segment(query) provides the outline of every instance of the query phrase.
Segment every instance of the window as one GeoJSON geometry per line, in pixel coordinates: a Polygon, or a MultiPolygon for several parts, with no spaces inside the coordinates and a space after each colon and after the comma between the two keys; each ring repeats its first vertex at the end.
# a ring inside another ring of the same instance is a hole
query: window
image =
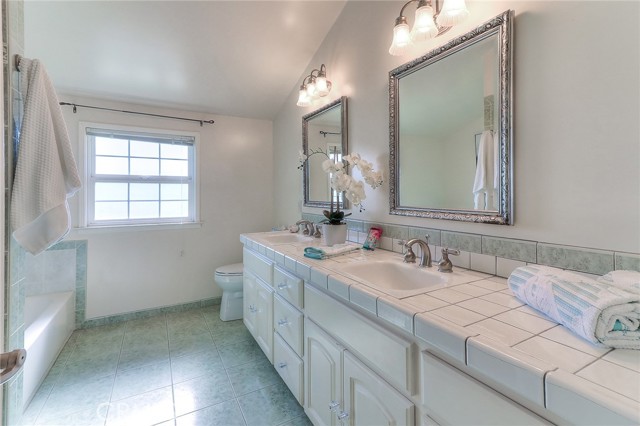
{"type": "Polygon", "coordinates": [[[147,133],[128,130],[91,127],[85,127],[87,154],[86,226],[104,226],[146,224],[183,223],[196,221],[195,151],[196,135],[186,136],[173,134],[147,133]]]}

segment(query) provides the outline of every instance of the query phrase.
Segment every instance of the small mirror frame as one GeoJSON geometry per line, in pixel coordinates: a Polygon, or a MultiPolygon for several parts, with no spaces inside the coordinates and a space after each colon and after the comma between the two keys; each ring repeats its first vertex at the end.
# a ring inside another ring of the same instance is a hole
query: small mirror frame
{"type": "MultiPolygon", "coordinates": [[[[341,142],[343,155],[348,154],[348,118],[347,97],[343,96],[317,110],[303,116],[302,121],[302,147],[304,155],[308,155],[308,122],[312,119],[337,106],[341,106],[341,142]]],[[[304,206],[309,207],[326,208],[330,208],[330,201],[309,200],[309,161],[304,163],[303,178],[304,206]]],[[[341,209],[345,209],[349,208],[346,198],[340,207],[341,209]]]]}
{"type": "Polygon", "coordinates": [[[513,167],[512,154],[513,148],[512,89],[512,29],[513,11],[507,10],[479,27],[416,59],[396,68],[389,73],[389,112],[390,160],[390,214],[408,216],[482,223],[513,225],[513,167]],[[499,143],[501,148],[500,165],[500,204],[497,213],[481,210],[460,210],[413,207],[400,206],[399,193],[399,118],[398,113],[399,103],[398,95],[400,78],[417,71],[445,57],[460,51],[469,46],[494,34],[498,34],[499,46],[499,143]]]}

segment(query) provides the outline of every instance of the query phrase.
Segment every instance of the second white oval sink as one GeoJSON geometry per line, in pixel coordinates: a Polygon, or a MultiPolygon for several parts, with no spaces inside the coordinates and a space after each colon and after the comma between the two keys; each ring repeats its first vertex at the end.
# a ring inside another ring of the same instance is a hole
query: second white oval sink
{"type": "Polygon", "coordinates": [[[345,264],[340,268],[343,273],[358,281],[385,293],[398,298],[402,298],[420,294],[435,287],[442,287],[448,282],[448,278],[444,274],[432,271],[427,268],[418,267],[417,265],[391,261],[372,261],[368,262],[357,262],[345,264]]]}

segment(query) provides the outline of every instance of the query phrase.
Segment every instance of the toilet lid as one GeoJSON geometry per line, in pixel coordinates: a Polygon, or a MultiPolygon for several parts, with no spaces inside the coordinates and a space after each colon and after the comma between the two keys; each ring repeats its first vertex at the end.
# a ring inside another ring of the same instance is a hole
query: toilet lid
{"type": "Polygon", "coordinates": [[[222,276],[241,276],[243,273],[243,264],[241,263],[234,264],[222,266],[216,269],[215,274],[222,276]]]}

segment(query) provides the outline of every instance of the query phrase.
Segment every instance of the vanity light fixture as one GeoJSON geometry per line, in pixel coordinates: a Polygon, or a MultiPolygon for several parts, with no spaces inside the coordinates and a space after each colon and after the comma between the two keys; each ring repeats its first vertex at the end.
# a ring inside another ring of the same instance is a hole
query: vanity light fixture
{"type": "Polygon", "coordinates": [[[389,53],[395,56],[403,55],[412,44],[422,42],[438,36],[448,31],[451,27],[464,21],[470,15],[466,7],[465,0],[409,0],[402,8],[399,15],[396,19],[393,31],[393,38],[389,53]],[[413,28],[410,30],[404,13],[405,7],[414,2],[418,2],[417,6],[413,28]]]}
{"type": "Polygon", "coordinates": [[[326,77],[326,68],[323,63],[319,69],[314,69],[309,75],[304,78],[301,87],[300,85],[299,97],[297,102],[297,106],[304,107],[310,106],[313,101],[320,97],[327,96],[331,90],[332,84],[326,77]]]}

